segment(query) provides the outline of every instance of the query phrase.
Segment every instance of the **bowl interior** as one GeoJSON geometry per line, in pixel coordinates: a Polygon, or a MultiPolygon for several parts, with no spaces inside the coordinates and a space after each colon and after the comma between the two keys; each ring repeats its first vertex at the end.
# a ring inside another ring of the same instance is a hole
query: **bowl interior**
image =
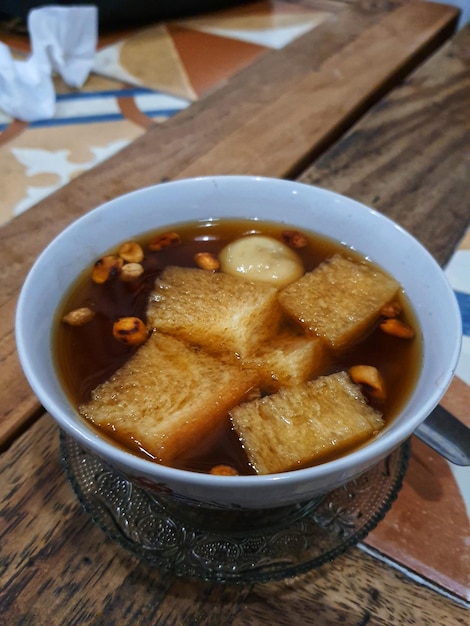
{"type": "MultiPolygon", "coordinates": [[[[171,475],[192,473],[160,467],[121,451],[106,442],[80,418],[62,390],[56,374],[51,349],[51,339],[57,309],[65,294],[81,272],[105,252],[120,243],[161,227],[182,222],[220,218],[253,218],[289,224],[333,238],[365,255],[395,277],[402,285],[412,303],[424,340],[423,367],[415,389],[400,415],[374,442],[338,460],[314,468],[287,473],[305,476],[306,484],[316,478],[320,481],[334,470],[337,476],[347,477],[349,468],[378,460],[409,436],[439,402],[453,375],[459,354],[461,333],[460,315],[453,293],[440,268],[427,251],[412,237],[389,219],[357,202],[326,190],[293,182],[251,177],[228,176],[177,181],[143,189],[115,199],[86,214],[63,231],[45,250],[37,260],[26,280],[18,304],[16,326],[18,351],[25,374],[38,398],[64,429],[101,455],[139,470],[149,471],[171,475]]],[[[197,475],[183,480],[207,486],[206,479],[197,475]]],[[[273,477],[245,477],[244,488],[260,478],[273,481],[273,477]]],[[[236,486],[240,481],[232,479],[230,485],[236,486]]]]}

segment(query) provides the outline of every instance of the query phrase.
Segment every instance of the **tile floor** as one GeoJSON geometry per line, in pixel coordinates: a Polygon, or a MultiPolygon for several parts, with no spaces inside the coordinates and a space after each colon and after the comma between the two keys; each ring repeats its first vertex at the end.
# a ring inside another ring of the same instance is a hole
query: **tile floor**
{"type": "MultiPolygon", "coordinates": [[[[94,69],[83,88],[75,91],[56,79],[57,107],[54,118],[27,124],[10,118],[0,111],[0,168],[2,172],[2,193],[0,197],[0,225],[5,223],[88,169],[105,160],[142,134],[149,125],[162,122],[183,109],[270,49],[284,46],[328,18],[328,13],[310,10],[275,0],[258,2],[225,11],[108,35],[100,39],[94,69]]],[[[451,466],[417,442],[405,485],[393,509],[374,533],[368,539],[368,546],[434,584],[464,597],[468,596],[468,516],[470,509],[470,470],[451,466]],[[454,544],[442,540],[450,526],[447,522],[450,511],[460,523],[455,528],[454,544]],[[429,484],[433,481],[445,488],[439,497],[431,494],[429,484]],[[429,536],[444,549],[431,551],[428,547],[429,536]],[[422,474],[423,464],[432,469],[431,474],[422,474]],[[417,524],[422,531],[417,535],[415,531],[417,524]],[[420,500],[420,489],[426,495],[420,500]]],[[[468,396],[470,387],[470,229],[446,270],[461,309],[464,329],[463,349],[457,373],[459,384],[468,396]]],[[[25,58],[30,53],[27,36],[8,34],[0,30],[0,41],[6,42],[18,58],[25,58]]]]}
{"type": "MultiPolygon", "coordinates": [[[[273,48],[281,48],[319,24],[330,15],[326,12],[311,10],[276,0],[272,2],[264,0],[215,13],[107,35],[99,40],[94,68],[83,88],[79,90],[69,89],[59,78],[55,82],[57,106],[54,118],[26,124],[14,121],[0,111],[0,163],[6,192],[0,198],[0,225],[19,214],[81,173],[112,155],[144,132],[150,124],[162,122],[181,110],[273,48]]],[[[0,38],[21,58],[29,55],[29,43],[26,36],[2,34],[0,38]]]]}

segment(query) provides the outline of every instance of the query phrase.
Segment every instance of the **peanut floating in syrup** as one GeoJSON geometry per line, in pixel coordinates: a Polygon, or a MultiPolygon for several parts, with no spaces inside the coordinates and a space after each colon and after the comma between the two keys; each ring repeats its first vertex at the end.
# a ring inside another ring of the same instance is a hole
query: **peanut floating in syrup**
{"type": "Polygon", "coordinates": [[[354,383],[366,386],[370,394],[376,398],[384,399],[386,395],[384,379],[376,367],[368,365],[356,365],[351,367],[348,371],[349,376],[354,383]]]}
{"type": "Polygon", "coordinates": [[[194,260],[198,267],[205,270],[212,271],[217,271],[220,267],[220,263],[218,259],[212,254],[208,252],[199,252],[194,255],[194,260]]]}
{"type": "Polygon", "coordinates": [[[396,337],[402,339],[411,339],[415,336],[415,332],[413,328],[409,325],[395,318],[389,318],[382,322],[380,325],[381,330],[388,334],[396,337]]]}
{"type": "Polygon", "coordinates": [[[156,251],[172,246],[179,244],[181,242],[181,238],[179,234],[175,232],[169,232],[158,236],[154,239],[148,244],[148,248],[152,251],[156,251]]]}
{"type": "Polygon", "coordinates": [[[113,336],[120,342],[130,346],[138,346],[145,342],[148,336],[148,332],[144,323],[140,318],[134,317],[121,317],[113,325],[113,336]]]}
{"type": "Polygon", "coordinates": [[[239,475],[239,474],[236,469],[230,466],[222,464],[211,467],[210,474],[214,475],[225,476],[235,476],[239,475]]]}
{"type": "Polygon", "coordinates": [[[120,280],[125,282],[129,282],[134,280],[138,278],[143,274],[144,270],[143,266],[140,263],[132,262],[131,263],[127,263],[122,267],[120,275],[120,280]]]}
{"type": "Polygon", "coordinates": [[[299,231],[295,230],[284,230],[282,233],[282,239],[286,244],[292,248],[300,249],[305,248],[308,244],[308,240],[305,234],[299,231]]]}
{"type": "Polygon", "coordinates": [[[138,243],[133,241],[129,241],[121,245],[119,251],[119,255],[125,262],[130,263],[140,263],[144,257],[144,253],[142,247],[138,243]]]}
{"type": "Polygon", "coordinates": [[[101,258],[94,264],[91,277],[93,281],[98,284],[102,284],[118,275],[124,263],[123,259],[116,255],[108,255],[101,258]]]}
{"type": "Polygon", "coordinates": [[[81,307],[71,311],[62,318],[63,322],[71,326],[82,326],[91,321],[95,315],[95,312],[88,307],[81,307]]]}

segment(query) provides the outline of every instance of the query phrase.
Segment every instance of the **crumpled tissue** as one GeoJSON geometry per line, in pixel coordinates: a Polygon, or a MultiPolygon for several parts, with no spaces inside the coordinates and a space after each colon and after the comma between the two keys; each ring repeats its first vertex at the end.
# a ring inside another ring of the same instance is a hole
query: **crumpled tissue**
{"type": "Polygon", "coordinates": [[[78,88],[84,84],[93,65],[98,36],[98,8],[92,5],[83,6],[47,6],[31,10],[28,16],[28,28],[32,52],[26,60],[17,60],[13,58],[8,47],[0,41],[0,109],[14,118],[29,122],[44,119],[48,119],[54,116],[56,99],[52,77],[53,73],[59,74],[67,85],[78,88]]]}

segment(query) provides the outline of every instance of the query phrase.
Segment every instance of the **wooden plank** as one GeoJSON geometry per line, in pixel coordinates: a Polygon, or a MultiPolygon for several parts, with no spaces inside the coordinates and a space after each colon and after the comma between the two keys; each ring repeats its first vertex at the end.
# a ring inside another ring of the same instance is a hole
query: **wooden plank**
{"type": "Polygon", "coordinates": [[[426,5],[409,3],[392,12],[376,25],[366,30],[348,45],[326,60],[319,69],[311,73],[290,88],[288,92],[260,111],[245,124],[229,135],[179,173],[177,178],[186,178],[213,173],[222,174],[255,174],[283,178],[295,175],[304,163],[308,162],[334,140],[376,100],[401,75],[412,58],[419,54],[422,47],[427,46],[431,32],[435,30],[437,21],[447,22],[442,5],[426,5]]]}
{"type": "Polygon", "coordinates": [[[101,202],[136,188],[185,174],[215,174],[227,171],[225,163],[232,163],[238,145],[237,167],[239,173],[261,173],[274,176],[289,172],[306,158],[316,142],[321,146],[327,133],[310,134],[319,126],[302,99],[312,97],[311,90],[322,87],[324,97],[320,108],[331,126],[330,135],[337,131],[351,110],[355,114],[384,86],[374,69],[372,82],[367,77],[373,60],[367,50],[369,38],[372,48],[387,65],[384,74],[389,86],[396,65],[395,78],[412,63],[417,63],[425,51],[443,41],[454,27],[457,13],[452,7],[412,2],[391,11],[387,5],[382,9],[346,8],[339,10],[334,2],[334,17],[283,50],[271,52],[236,77],[225,87],[166,123],[151,129],[141,138],[113,158],[81,176],[10,223],[0,230],[0,262],[5,269],[0,290],[0,308],[5,313],[0,327],[0,373],[3,395],[0,413],[0,446],[5,444],[38,407],[28,388],[15,354],[13,329],[16,301],[21,284],[34,259],[50,240],[71,221],[101,202]],[[253,161],[254,154],[246,150],[246,144],[259,134],[262,143],[255,142],[258,162],[253,161]],[[285,141],[289,127],[298,141],[289,141],[290,150],[277,150],[285,141]],[[326,82],[335,77],[336,63],[346,75],[337,79],[334,90],[326,82]],[[324,100],[330,96],[336,98],[336,107],[330,117],[324,100]],[[354,101],[349,104],[347,84],[352,88],[355,81],[359,84],[354,101]],[[282,125],[265,126],[265,113],[273,123],[283,115],[282,125]],[[357,52],[358,60],[351,59],[357,52]],[[295,96],[290,100],[285,93],[295,96]]]}
{"type": "Polygon", "coordinates": [[[340,141],[320,158],[300,177],[300,181],[325,187],[354,198],[378,209],[399,223],[423,243],[441,265],[449,259],[470,220],[470,128],[469,122],[470,100],[470,24],[431,59],[423,65],[379,103],[340,141]]]}
{"type": "Polygon", "coordinates": [[[266,584],[225,586],[174,578],[144,564],[107,539],[82,510],[63,473],[58,452],[58,430],[49,416],[42,416],[0,459],[0,506],[2,521],[0,525],[0,603],[3,623],[13,626],[21,624],[118,624],[122,626],[140,624],[184,624],[242,626],[259,626],[268,624],[387,624],[391,626],[413,623],[424,625],[445,624],[449,626],[466,623],[466,611],[450,599],[419,585],[357,549],[353,549],[335,561],[294,579],[266,584]]]}

